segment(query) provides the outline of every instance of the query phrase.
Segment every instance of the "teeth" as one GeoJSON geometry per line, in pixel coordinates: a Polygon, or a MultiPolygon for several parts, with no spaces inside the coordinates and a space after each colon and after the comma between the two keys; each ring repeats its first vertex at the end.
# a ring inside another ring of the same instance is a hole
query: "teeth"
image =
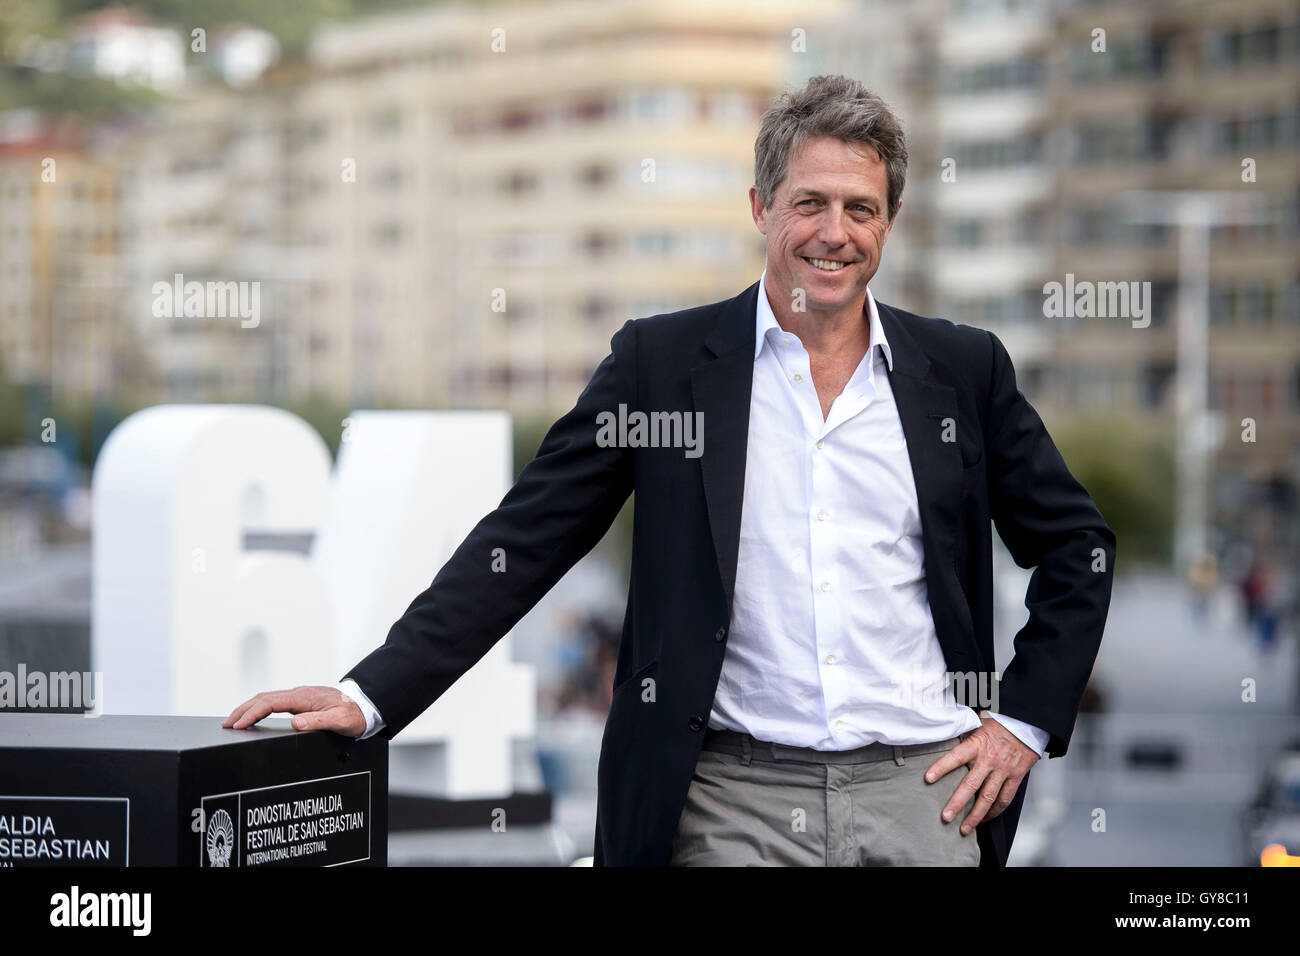
{"type": "Polygon", "coordinates": [[[821,269],[829,271],[837,271],[842,268],[845,264],[841,262],[837,262],[832,260],[820,259],[804,257],[810,262],[821,269]]]}

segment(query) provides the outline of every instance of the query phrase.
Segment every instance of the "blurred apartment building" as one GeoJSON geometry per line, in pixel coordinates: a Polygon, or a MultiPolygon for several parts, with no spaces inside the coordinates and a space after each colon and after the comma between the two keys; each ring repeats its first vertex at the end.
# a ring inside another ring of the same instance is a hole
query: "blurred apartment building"
{"type": "Polygon", "coordinates": [[[1256,222],[1219,225],[1211,231],[1209,407],[1222,413],[1221,462],[1255,481],[1297,473],[1300,417],[1300,6],[1292,0],[1171,0],[1148,3],[1066,0],[873,0],[832,21],[833,48],[796,65],[806,73],[833,71],[854,74],[898,106],[907,121],[912,152],[903,216],[890,241],[882,274],[892,269],[903,306],[996,331],[1016,360],[1019,384],[1049,419],[1092,414],[1168,434],[1175,406],[1178,229],[1140,220],[1133,190],[1201,190],[1240,195],[1263,215],[1256,222]],[[1044,283],[1066,281],[1067,273],[1088,281],[1149,280],[1154,301],[1148,329],[1115,318],[1057,319],[1044,316],[1044,283]],[[1257,422],[1257,443],[1242,443],[1240,421],[1248,416],[1257,422]],[[1255,160],[1256,182],[1243,182],[1243,159],[1255,160]],[[1097,28],[1105,30],[1105,52],[1093,51],[1097,28]]]}
{"type": "Polygon", "coordinates": [[[115,273],[118,262],[117,191],[114,170],[89,155],[81,131],[29,111],[12,111],[0,123],[0,356],[6,381],[49,390],[57,396],[106,397],[139,370],[134,359],[139,354],[128,327],[118,321],[121,279],[115,273]]]}
{"type": "Polygon", "coordinates": [[[831,0],[822,3],[567,2],[476,7],[441,5],[321,28],[303,60],[279,66],[251,85],[192,84],[170,95],[144,122],[100,128],[90,143],[59,143],[59,189],[39,189],[49,131],[8,132],[0,146],[0,307],[5,377],[50,383],[64,394],[134,393],[149,401],[290,401],[318,393],[350,406],[503,407],[547,417],[569,406],[623,320],[734,295],[761,272],[763,245],[746,209],[755,130],[772,93],[817,72],[849,72],[883,94],[905,118],[912,157],[903,211],[872,292],[887,302],[995,330],[1015,357],[1021,385],[1048,418],[1092,414],[1168,434],[1174,399],[1177,230],[1130,220],[1132,190],[1209,189],[1257,199],[1266,219],[1214,229],[1211,254],[1210,406],[1224,413],[1221,457],[1257,479],[1283,473],[1300,438],[1300,166],[1297,151],[1300,7],[1292,0],[1131,4],[1101,0],[831,0]],[[1118,320],[1045,318],[1043,284],[1070,276],[1089,281],[1150,280],[1154,301],[1146,330],[1118,320]],[[255,329],[237,319],[159,314],[155,284],[182,281],[259,283],[261,316],[255,329]],[[1258,443],[1237,441],[1242,417],[1257,420],[1258,443]],[[1242,182],[1242,159],[1254,159],[1257,182],[1242,182]],[[1093,51],[1095,29],[1106,30],[1106,52],[1093,51]]]}
{"type": "Polygon", "coordinates": [[[169,99],[144,127],[105,142],[102,154],[120,179],[125,300],[155,365],[160,400],[277,400],[319,394],[357,407],[389,403],[425,407],[505,407],[549,416],[571,405],[624,320],[728,297],[755,281],[763,266],[763,244],[748,211],[753,141],[761,115],[787,75],[793,31],[803,17],[845,9],[840,2],[616,2],[436,7],[324,27],[316,33],[303,64],[282,67],[241,91],[210,83],[169,99]],[[232,319],[154,316],[152,286],[180,274],[185,282],[260,282],[261,316],[256,329],[232,319]]]}

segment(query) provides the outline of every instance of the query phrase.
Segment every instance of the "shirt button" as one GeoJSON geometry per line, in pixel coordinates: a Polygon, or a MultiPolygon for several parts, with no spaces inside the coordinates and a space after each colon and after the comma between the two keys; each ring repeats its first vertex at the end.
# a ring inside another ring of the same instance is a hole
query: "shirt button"
{"type": "Polygon", "coordinates": [[[825,521],[827,517],[827,513],[823,510],[819,510],[816,516],[818,521],[825,521]]]}
{"type": "Polygon", "coordinates": [[[793,376],[793,381],[797,383],[802,381],[802,375],[796,372],[793,376]]]}
{"type": "Polygon", "coordinates": [[[837,719],[834,725],[836,729],[841,729],[843,726],[843,721],[837,719]]]}
{"type": "Polygon", "coordinates": [[[827,656],[826,661],[827,664],[834,664],[836,660],[835,656],[833,654],[827,656]]]}
{"type": "Polygon", "coordinates": [[[820,589],[824,592],[830,591],[830,581],[823,581],[820,585],[820,589]]]}
{"type": "Polygon", "coordinates": [[[823,449],[825,444],[824,440],[818,440],[816,444],[817,449],[823,449]]]}

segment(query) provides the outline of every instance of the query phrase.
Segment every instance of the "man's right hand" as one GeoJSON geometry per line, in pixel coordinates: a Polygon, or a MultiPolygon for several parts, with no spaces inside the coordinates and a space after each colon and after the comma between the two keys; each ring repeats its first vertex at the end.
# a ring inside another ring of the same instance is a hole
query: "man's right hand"
{"type": "Polygon", "coordinates": [[[366,718],[355,702],[335,688],[323,686],[302,686],[292,689],[260,693],[237,707],[222,723],[222,727],[230,729],[246,729],[270,714],[285,712],[297,715],[292,719],[292,726],[298,731],[327,730],[351,737],[358,737],[366,731],[366,718]]]}

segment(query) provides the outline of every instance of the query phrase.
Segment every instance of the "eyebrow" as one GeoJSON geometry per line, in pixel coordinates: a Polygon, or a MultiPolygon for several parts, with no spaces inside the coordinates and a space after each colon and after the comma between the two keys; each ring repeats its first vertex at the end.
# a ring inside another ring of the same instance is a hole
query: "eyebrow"
{"type": "MultiPolygon", "coordinates": [[[[804,187],[800,187],[795,189],[792,195],[792,199],[807,198],[811,198],[826,199],[825,194],[815,189],[804,187]]],[[[854,196],[845,201],[850,204],[857,203],[869,204],[878,207],[882,204],[880,200],[871,196],[854,196]]]]}

